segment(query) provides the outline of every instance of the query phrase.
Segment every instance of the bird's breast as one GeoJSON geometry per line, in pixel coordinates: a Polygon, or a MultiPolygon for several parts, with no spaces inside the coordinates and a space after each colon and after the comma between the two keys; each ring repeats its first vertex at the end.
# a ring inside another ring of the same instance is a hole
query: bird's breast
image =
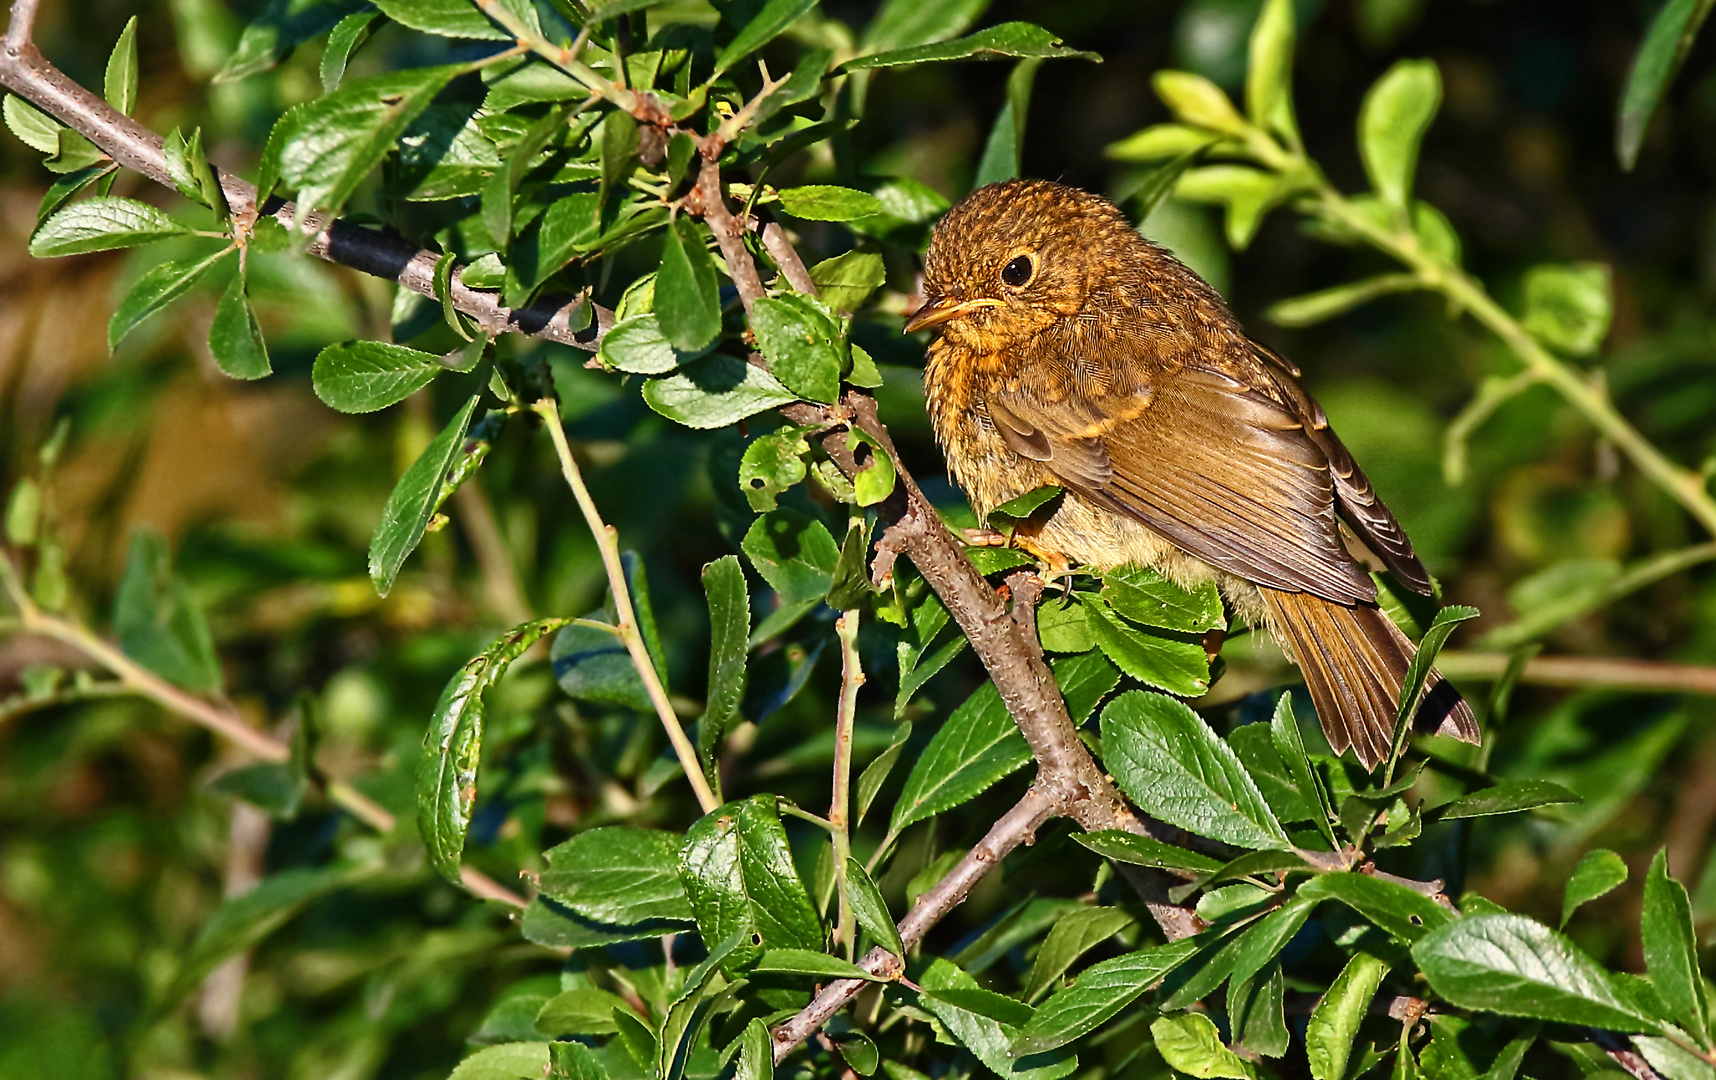
{"type": "Polygon", "coordinates": [[[981,520],[995,506],[1052,481],[1039,463],[1021,457],[1009,447],[991,419],[987,404],[988,395],[1005,390],[1015,359],[1004,352],[977,352],[951,343],[944,337],[931,344],[925,374],[926,404],[936,439],[944,451],[952,478],[965,493],[981,520]]]}

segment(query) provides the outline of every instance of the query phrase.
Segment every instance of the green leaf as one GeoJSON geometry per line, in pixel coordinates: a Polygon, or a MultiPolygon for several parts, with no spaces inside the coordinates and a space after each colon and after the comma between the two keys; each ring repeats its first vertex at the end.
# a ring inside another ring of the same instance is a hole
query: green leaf
{"type": "Polygon", "coordinates": [[[1017,177],[1020,172],[1020,164],[1030,97],[1036,73],[1042,62],[1040,58],[1026,58],[1018,61],[1008,79],[1006,99],[992,126],[979,161],[974,186],[980,186],[1017,177]]]}
{"type": "MultiPolygon", "coordinates": [[[[1227,997],[1227,1014],[1236,1045],[1259,1055],[1278,1058],[1284,1056],[1289,1048],[1289,1035],[1284,1016],[1285,983],[1281,963],[1270,963],[1262,978],[1241,979],[1237,977],[1230,979],[1227,997]]],[[[1409,1080],[1397,1074],[1392,1080],[1409,1080]]]]}
{"type": "Polygon", "coordinates": [[[1652,861],[1644,885],[1644,899],[1641,927],[1642,946],[1650,981],[1670,1010],[1675,1021],[1705,1047],[1711,1046],[1708,1002],[1698,959],[1698,942],[1687,892],[1683,885],[1668,873],[1665,849],[1659,849],[1652,861]]]}
{"type": "Polygon", "coordinates": [[[1096,645],[1126,674],[1144,683],[1184,697],[1195,697],[1207,692],[1209,684],[1209,658],[1201,642],[1177,639],[1166,634],[1130,627],[1120,622],[1105,602],[1097,594],[1085,593],[1079,595],[1087,615],[1089,631],[1096,645]]]}
{"type": "Polygon", "coordinates": [[[1576,866],[1566,885],[1562,907],[1561,927],[1565,926],[1577,908],[1610,892],[1628,880],[1628,867],[1624,860],[1614,852],[1606,849],[1598,849],[1586,853],[1576,866]]]}
{"type": "Polygon", "coordinates": [[[331,31],[320,62],[320,79],[325,93],[334,91],[343,79],[351,56],[368,38],[371,25],[378,16],[380,12],[366,10],[352,13],[342,18],[331,31]]]}
{"type": "MultiPolygon", "coordinates": [[[[1084,653],[1096,648],[1096,641],[1091,628],[1091,620],[1084,604],[1065,598],[1052,598],[1041,603],[1036,612],[1038,638],[1044,649],[1049,652],[1084,653]]],[[[968,554],[973,554],[984,549],[968,549],[968,554]]]]}
{"type": "Polygon", "coordinates": [[[1157,94],[1178,120],[1194,127],[1227,134],[1243,135],[1248,127],[1226,94],[1213,82],[1204,76],[1181,71],[1163,70],[1153,75],[1152,84],[1157,94]]]}
{"type": "Polygon", "coordinates": [[[700,819],[688,831],[679,856],[679,874],[703,940],[720,942],[739,934],[746,942],[729,955],[726,971],[730,974],[755,962],[763,952],[764,943],[746,885],[741,856],[736,804],[729,803],[700,819]]]}
{"type": "Polygon", "coordinates": [[[443,481],[463,453],[465,434],[481,395],[473,395],[404,473],[391,492],[371,539],[369,554],[369,575],[379,594],[385,596],[391,588],[404,561],[420,542],[435,511],[448,492],[443,490],[443,481]]]}
{"type": "Polygon", "coordinates": [[[1298,136],[1293,118],[1291,91],[1291,72],[1295,41],[1294,6],[1291,0],[1266,0],[1259,14],[1250,38],[1245,90],[1247,113],[1253,125],[1275,131],[1293,140],[1298,136]]]}
{"type": "MultiPolygon", "coordinates": [[[[298,45],[327,31],[342,17],[360,5],[360,0],[270,0],[243,30],[236,45],[214,76],[215,82],[230,82],[273,68],[298,45]]],[[[203,32],[225,36],[225,31],[210,25],[203,32]]]]}
{"type": "Polygon", "coordinates": [[[1442,92],[1440,76],[1436,64],[1427,60],[1402,60],[1393,65],[1366,93],[1359,116],[1359,142],[1366,173],[1376,194],[1390,207],[1403,214],[1411,207],[1411,195],[1421,141],[1439,106],[1442,92]]]}
{"type": "Polygon", "coordinates": [[[752,1018],[742,1034],[738,1066],[734,1080],[773,1080],[773,1042],[767,1026],[761,1018],[752,1018]]]}
{"type": "Polygon", "coordinates": [[[886,269],[882,255],[875,252],[853,250],[818,263],[810,268],[811,279],[817,285],[820,296],[829,307],[837,312],[855,312],[873,291],[885,283],[886,269]]]}
{"type": "MultiPolygon", "coordinates": [[[[1189,883],[1169,889],[1170,900],[1178,904],[1195,893],[1216,884],[1256,878],[1267,880],[1272,876],[1289,871],[1303,871],[1310,868],[1304,858],[1296,851],[1267,849],[1246,853],[1231,859],[1215,870],[1189,883]]],[[[1165,1004],[1163,1008],[1176,1008],[1188,1006],[1202,994],[1175,1004],[1165,1004]]],[[[1213,921],[1217,916],[1199,911],[1207,919],[1213,921]]],[[[1208,989],[1214,990],[1214,983],[1208,989]]]]}
{"type": "Polygon", "coordinates": [[[1453,800],[1428,812],[1428,817],[1435,820],[1447,820],[1497,815],[1532,809],[1540,806],[1584,802],[1583,798],[1561,785],[1549,781],[1525,779],[1521,780],[1505,780],[1493,786],[1453,800]]]}
{"type": "Polygon", "coordinates": [[[1413,958],[1436,993],[1458,1007],[1625,1032],[1656,1031],[1660,1022],[1643,1012],[1632,996],[1619,991],[1612,977],[1567,938],[1527,917],[1510,914],[1483,914],[1457,920],[1423,937],[1411,947],[1413,958]]]}
{"type": "Polygon", "coordinates": [[[1060,496],[1064,489],[1055,485],[1044,485],[997,505],[985,518],[991,528],[1006,529],[1020,521],[1028,519],[1037,511],[1060,496]]]}
{"type": "Polygon", "coordinates": [[[55,118],[26,100],[9,92],[0,106],[0,112],[8,129],[22,142],[41,153],[53,155],[59,152],[59,132],[65,129],[55,118]]]}
{"type": "Polygon", "coordinates": [[[597,354],[597,360],[610,369],[639,374],[661,374],[673,371],[700,358],[707,350],[701,347],[692,351],[681,350],[668,340],[655,312],[628,317],[618,322],[602,337],[597,354]]]}
{"type": "Polygon", "coordinates": [[[865,29],[862,41],[863,51],[890,50],[942,41],[964,32],[988,8],[989,0],[938,0],[926,3],[921,0],[885,0],[876,16],[865,29]]]}
{"type": "Polygon", "coordinates": [[[767,371],[727,354],[715,354],[691,364],[670,376],[650,380],[643,389],[643,400],[656,412],[687,427],[705,429],[724,427],[755,414],[797,400],[797,396],[767,371]]]}
{"type": "Polygon", "coordinates": [[[541,893],[593,921],[624,926],[652,920],[692,921],[691,909],[678,874],[678,859],[681,837],[661,830],[613,826],[580,833],[544,853],[550,867],[541,874],[541,893]]]}
{"type": "Polygon", "coordinates": [[[618,1028],[613,1019],[613,1010],[629,1008],[625,1001],[612,993],[593,987],[582,987],[568,990],[548,999],[538,1010],[533,1026],[539,1034],[552,1038],[583,1035],[608,1035],[617,1033],[618,1028]]]}
{"type": "Polygon", "coordinates": [[[1117,613],[1130,620],[1144,625],[1191,633],[1228,628],[1220,594],[1213,580],[1201,582],[1190,591],[1169,580],[1157,571],[1128,564],[1109,571],[1103,578],[1102,599],[1117,613]]]}
{"type": "Polygon", "coordinates": [[[385,157],[416,116],[423,111],[447,83],[466,69],[461,65],[443,65],[377,75],[350,82],[322,98],[291,107],[274,126],[263,155],[258,196],[269,195],[276,181],[296,193],[299,221],[312,210],[335,214],[360,184],[385,157]]]}
{"type": "Polygon", "coordinates": [[[478,7],[466,0],[376,0],[376,6],[389,18],[411,29],[446,37],[485,40],[510,40],[512,35],[489,20],[478,7]]]}
{"type": "Polygon", "coordinates": [[[1039,26],[1023,22],[1007,22],[960,38],[874,53],[846,62],[840,70],[847,71],[871,68],[882,68],[949,60],[1039,57],[1043,58],[1074,57],[1101,61],[1096,53],[1069,49],[1060,44],[1060,38],[1039,26]]]}
{"type": "Polygon", "coordinates": [[[1288,848],[1286,835],[1232,749],[1215,735],[1206,722],[1183,703],[1161,695],[1133,690],[1120,696],[1104,710],[1101,725],[1104,762],[1119,785],[1145,813],[1203,836],[1247,848],[1288,848]]]}
{"type": "Polygon", "coordinates": [[[746,892],[750,898],[755,924],[767,949],[809,950],[819,954],[824,942],[824,930],[808,894],[797,873],[773,795],[759,795],[734,805],[739,839],[739,857],[746,892]]]}
{"type": "Polygon", "coordinates": [[[794,948],[771,948],[765,952],[753,970],[759,973],[774,973],[813,976],[819,979],[860,979],[872,982],[887,982],[886,977],[874,975],[845,960],[813,950],[794,948]]]}
{"type": "Polygon", "coordinates": [[[510,663],[547,634],[567,624],[566,619],[546,619],[522,624],[493,642],[484,652],[466,663],[447,683],[433,712],[416,774],[417,823],[431,866],[455,884],[461,882],[461,858],[477,793],[476,785],[484,732],[484,693],[500,678],[510,663]]]}
{"type": "Polygon", "coordinates": [[[904,957],[904,948],[895,923],[878,888],[860,862],[848,857],[846,867],[847,886],[852,909],[859,925],[877,943],[897,956],[904,957]]]}
{"type": "Polygon", "coordinates": [[[108,326],[108,343],[111,351],[133,329],[196,285],[216,263],[232,252],[228,249],[194,259],[163,262],[151,268],[140,277],[117,306],[108,326]]]}
{"type": "Polygon", "coordinates": [[[748,57],[781,33],[816,6],[817,0],[769,0],[722,50],[715,63],[715,74],[719,75],[740,61],[748,57]]]}
{"type": "Polygon", "coordinates": [[[1335,816],[1332,803],[1321,776],[1311,764],[1304,746],[1302,733],[1292,710],[1290,693],[1282,693],[1271,720],[1271,739],[1281,760],[1293,779],[1297,795],[1313,809],[1313,821],[1331,850],[1339,850],[1340,845],[1334,834],[1331,823],[1335,816]]]}
{"type": "Polygon", "coordinates": [[[137,16],[133,15],[127,22],[110,54],[105,70],[104,97],[113,108],[122,114],[130,115],[135,105],[138,87],[137,16]]]}
{"type": "Polygon", "coordinates": [[[1213,873],[1223,866],[1220,860],[1163,842],[1150,837],[1121,830],[1101,830],[1085,834],[1073,835],[1075,841],[1100,855],[1118,862],[1170,870],[1189,870],[1201,873],[1213,873]]]}
{"type": "Polygon", "coordinates": [[[931,993],[919,998],[953,1038],[972,1052],[975,1057],[1006,1080],[1057,1080],[1076,1069],[1076,1059],[1070,1055],[1058,1055],[1026,1065],[1027,1055],[1016,1051],[1016,1028],[931,995],[945,991],[980,990],[972,976],[948,960],[936,957],[917,979],[923,988],[931,993]]]}
{"type": "Polygon", "coordinates": [[[1033,1017],[1034,1011],[1030,1006],[1014,998],[976,987],[956,987],[937,990],[925,988],[924,995],[929,1000],[943,1003],[998,1023],[1006,1027],[1023,1027],[1033,1017]]]}
{"type": "Polygon", "coordinates": [[[1249,981],[1260,971],[1274,961],[1305,924],[1316,904],[1316,899],[1304,897],[1302,888],[1293,898],[1246,929],[1232,941],[1231,978],[1235,984],[1249,981]]]}
{"type": "Polygon", "coordinates": [[[1094,712],[1096,708],[1119,683],[1120,672],[1099,653],[1093,651],[1081,655],[1059,658],[1051,662],[1051,669],[1065,701],[1069,716],[1074,724],[1082,726],[1094,712]]]}
{"type": "Polygon", "coordinates": [[[1669,0],[1659,8],[1633,61],[1617,120],[1616,145],[1617,156],[1623,168],[1629,171],[1634,167],[1651,119],[1658,107],[1665,92],[1690,50],[1702,25],[1714,6],[1711,0],[1669,0]]]}
{"type": "Polygon", "coordinates": [[[443,369],[436,355],[385,342],[360,340],[328,346],[319,353],[312,367],[312,382],[316,395],[330,407],[345,413],[369,413],[391,406],[432,382],[443,369]]]}
{"type": "Polygon", "coordinates": [[[660,322],[662,333],[675,349],[693,353],[709,345],[719,335],[721,328],[721,311],[714,264],[692,219],[684,214],[676,217],[664,240],[661,267],[657,277],[655,318],[660,322]]]}
{"type": "Polygon", "coordinates": [[[1178,156],[1143,174],[1115,195],[1115,201],[1121,204],[1132,203],[1136,221],[1145,221],[1168,196],[1172,194],[1185,174],[1202,160],[1209,149],[1219,141],[1216,137],[1198,132],[1201,141],[1178,156]]]}
{"type": "Polygon", "coordinates": [[[855,824],[862,824],[875,798],[896,764],[910,737],[913,725],[908,722],[898,726],[889,744],[863,771],[856,786],[856,803],[855,824]]]}
{"type": "Polygon", "coordinates": [[[150,529],[139,529],[132,533],[128,560],[115,600],[113,630],[121,651],[147,669],[176,686],[199,693],[210,694],[221,690],[223,677],[206,618],[188,590],[174,576],[166,538],[150,529]]]}
{"type": "Polygon", "coordinates": [[[271,373],[271,364],[264,339],[248,297],[244,275],[237,274],[222,294],[211,323],[208,340],[209,352],[221,370],[232,378],[247,380],[259,379],[271,373]]]}
{"type": "Polygon", "coordinates": [[[1544,264],[1531,268],[1525,279],[1526,310],[1523,322],[1529,332],[1551,348],[1575,356],[1592,355],[1599,349],[1610,328],[1613,305],[1612,271],[1607,263],[1588,262],[1572,264],[1544,264]]]}
{"type": "Polygon", "coordinates": [[[1011,1052],[1022,1055],[1048,1051],[1082,1037],[1125,1009],[1129,1004],[1209,943],[1206,938],[1196,937],[1133,952],[1095,965],[1080,973],[1072,985],[1053,994],[1036,1010],[1036,1014],[1012,1042],[1011,1052]]]}
{"type": "Polygon", "coordinates": [[[878,440],[857,426],[848,428],[847,448],[854,453],[855,460],[861,462],[861,467],[852,479],[854,500],[857,506],[865,507],[877,505],[887,499],[894,491],[897,475],[891,456],[878,440]],[[868,448],[867,453],[860,452],[860,445],[868,448]]]}
{"type": "Polygon", "coordinates": [[[448,1080],[540,1080],[549,1073],[554,1043],[530,1041],[526,1042],[509,1042],[482,1048],[460,1061],[450,1074],[448,1080]]]}
{"type": "Polygon", "coordinates": [[[763,515],[751,526],[741,544],[742,549],[760,575],[780,596],[783,603],[790,604],[819,599],[826,594],[839,558],[839,549],[825,526],[797,510],[782,508],[763,515]]]}
{"type": "Polygon", "coordinates": [[[1198,127],[1181,124],[1158,124],[1141,130],[1126,138],[1110,144],[1104,149],[1105,156],[1113,160],[1128,162],[1145,162],[1181,158],[1205,150],[1221,140],[1208,131],[1198,127]]]}
{"type": "Polygon", "coordinates": [[[669,1006],[662,1021],[654,1073],[661,1080],[680,1080],[684,1075],[693,1044],[711,1011],[709,988],[716,973],[731,954],[744,943],[741,936],[735,935],[710,947],[706,958],[685,975],[683,985],[669,1006]]]}
{"type": "Polygon", "coordinates": [[[1432,899],[1403,885],[1361,873],[1329,873],[1317,876],[1300,887],[1297,896],[1309,900],[1336,899],[1346,904],[1396,939],[1409,943],[1417,941],[1427,933],[1453,922],[1458,916],[1432,899]]]}
{"type": "Polygon", "coordinates": [[[786,427],[754,439],[741,457],[738,478],[740,487],[753,511],[764,512],[775,510],[778,505],[778,496],[805,479],[807,472],[803,458],[811,449],[805,437],[808,427],[786,427]]]}
{"type": "Polygon", "coordinates": [[[40,258],[78,254],[130,247],[176,236],[187,235],[192,231],[152,206],[132,199],[110,196],[95,196],[68,205],[56,212],[37,229],[30,242],[30,255],[40,258]]]}
{"type": "Polygon", "coordinates": [[[1290,327],[1311,326],[1343,314],[1382,296],[1422,288],[1424,283],[1413,273],[1393,273],[1380,275],[1313,293],[1280,301],[1272,305],[1266,312],[1266,317],[1279,325],[1290,327]]]}
{"type": "Polygon", "coordinates": [[[801,294],[788,294],[780,297],[762,297],[755,302],[751,316],[751,323],[759,350],[769,362],[772,373],[798,396],[831,404],[838,398],[842,371],[846,364],[848,352],[843,326],[838,318],[818,300],[801,294]]]}
{"type": "Polygon", "coordinates": [[[714,782],[718,776],[715,750],[738,717],[746,683],[746,657],[750,626],[749,598],[743,572],[736,555],[727,555],[706,564],[701,573],[711,624],[711,647],[705,712],[698,722],[697,747],[707,776],[714,782]]]}
{"type": "Polygon", "coordinates": [[[1235,1080],[1256,1080],[1256,1069],[1222,1043],[1214,1021],[1203,1013],[1187,1013],[1177,1016],[1163,1016],[1152,1022],[1150,1030],[1156,1047],[1167,1064],[1178,1073],[1198,1078],[1231,1078],[1235,1080]]]}
{"type": "Polygon", "coordinates": [[[1190,201],[1222,204],[1227,208],[1226,233],[1230,245],[1241,250],[1248,246],[1267,212],[1293,192],[1293,187],[1289,180],[1248,166],[1219,164],[1189,169],[1181,177],[1175,189],[1176,196],[1190,201]]]}
{"type": "Polygon", "coordinates": [[[1071,966],[1088,951],[1135,923],[1134,918],[1122,909],[1111,907],[1089,907],[1071,911],[1056,921],[1037,953],[1024,991],[1025,1001],[1034,1001],[1051,990],[1071,966]]]}
{"type": "Polygon", "coordinates": [[[286,870],[263,879],[254,889],[223,902],[205,924],[187,949],[183,950],[173,980],[154,1002],[157,1016],[174,1007],[228,957],[250,950],[278,930],[311,903],[347,885],[364,872],[360,869],[345,867],[286,870]]]}
{"type": "Polygon", "coordinates": [[[1354,1039],[1389,965],[1369,953],[1359,952],[1354,954],[1312,1012],[1306,1031],[1307,1055],[1311,1073],[1316,1080],[1341,1080],[1345,1077],[1354,1039]]]}
{"type": "Polygon", "coordinates": [[[1419,708],[1422,693],[1432,670],[1437,655],[1459,623],[1479,616],[1478,608],[1454,604],[1439,610],[1421,639],[1403,677],[1388,768],[1386,775],[1392,781],[1395,767],[1411,729],[1413,720],[1419,708]]]}
{"type": "MultiPolygon", "coordinates": [[[[615,633],[592,626],[575,624],[566,627],[557,636],[551,650],[551,661],[557,682],[565,693],[574,699],[623,706],[644,712],[653,711],[652,702],[627,648],[615,633]]],[[[614,616],[602,610],[589,615],[589,621],[612,624],[614,616]]]]}
{"type": "Polygon", "coordinates": [[[994,682],[985,683],[948,717],[914,765],[894,809],[889,829],[893,833],[973,799],[1004,777],[1024,766],[1030,759],[1029,747],[1013,722],[994,682]]]}
{"type": "MultiPolygon", "coordinates": [[[[515,287],[528,293],[535,290],[575,258],[587,254],[604,241],[598,193],[589,191],[574,191],[556,199],[533,225],[525,228],[509,249],[508,269],[515,287]]],[[[470,267],[460,277],[468,286],[479,287],[470,267]]],[[[509,229],[512,215],[509,195],[503,204],[509,229]]],[[[534,163],[533,158],[516,166],[520,173],[534,163]]],[[[630,322],[630,312],[618,322],[630,322]]]]}

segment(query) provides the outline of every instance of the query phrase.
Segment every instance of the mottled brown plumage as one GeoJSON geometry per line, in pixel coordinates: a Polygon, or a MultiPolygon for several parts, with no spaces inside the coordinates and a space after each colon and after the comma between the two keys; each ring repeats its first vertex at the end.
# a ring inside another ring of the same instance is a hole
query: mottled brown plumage
{"type": "MultiPolygon", "coordinates": [[[[1310,397],[1298,386],[1293,365],[1249,339],[1213,289],[1163,250],[1144,239],[1108,200],[1046,181],[1012,181],[980,188],[941,220],[926,258],[923,307],[908,327],[938,326],[925,377],[929,413],[953,475],[979,514],[1047,483],[1068,489],[1050,518],[1023,531],[1017,541],[1042,557],[1108,568],[1128,562],[1151,566],[1186,584],[1215,578],[1241,618],[1266,624],[1298,660],[1330,743],[1372,768],[1386,756],[1411,643],[1377,607],[1374,583],[1348,545],[1366,549],[1408,586],[1428,595],[1431,582],[1405,534],[1310,397]]],[[[1419,710],[1419,725],[1476,742],[1478,729],[1468,705],[1442,682],[1419,710]]]]}

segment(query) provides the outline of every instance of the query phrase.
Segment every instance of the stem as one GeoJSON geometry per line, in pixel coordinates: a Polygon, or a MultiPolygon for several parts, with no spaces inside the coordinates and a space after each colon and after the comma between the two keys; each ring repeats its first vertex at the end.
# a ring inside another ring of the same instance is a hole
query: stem
{"type": "Polygon", "coordinates": [[[837,709],[831,807],[829,817],[839,901],[838,934],[850,960],[855,950],[855,937],[846,866],[851,854],[849,827],[850,779],[857,693],[866,680],[861,668],[857,645],[860,611],[854,608],[843,613],[836,621],[836,634],[840,643],[842,663],[841,688],[837,709]]]}
{"type": "MultiPolygon", "coordinates": [[[[1020,845],[1034,842],[1036,828],[1055,816],[1066,795],[1035,784],[956,865],[950,873],[921,897],[897,927],[906,951],[917,945],[932,926],[959,904],[996,864],[1020,845]]],[[[829,984],[797,1015],[771,1032],[775,1064],[779,1064],[793,1048],[816,1031],[869,983],[859,979],[840,979],[829,984]]],[[[897,977],[903,973],[903,958],[877,946],[859,964],[870,973],[897,977]]]]}
{"type": "MultiPolygon", "coordinates": [[[[628,112],[635,112],[639,103],[638,96],[614,81],[602,76],[576,58],[588,36],[588,30],[582,32],[570,47],[558,46],[547,40],[496,0],[472,0],[482,13],[505,29],[522,46],[537,54],[598,95],[607,99],[628,112]]],[[[614,54],[615,72],[623,79],[623,65],[617,49],[614,54]]]]}
{"type": "MultiPolygon", "coordinates": [[[[1716,667],[1696,666],[1626,658],[1557,656],[1533,658],[1526,663],[1520,677],[1520,682],[1535,685],[1574,688],[1600,686],[1646,692],[1693,693],[1716,695],[1716,667]]],[[[1445,651],[1438,654],[1437,665],[1444,675],[1455,680],[1491,681],[1501,678],[1512,658],[1507,654],[1458,651],[1445,651]]]]}
{"type": "Polygon", "coordinates": [[[703,143],[703,159],[693,199],[688,200],[688,209],[700,215],[714,234],[731,277],[742,301],[748,318],[756,301],[766,293],[755,264],[744,244],[744,226],[732,214],[725,202],[718,160],[722,145],[718,137],[712,137],[703,143]]]}
{"type": "Polygon", "coordinates": [[[1519,322],[1491,298],[1481,283],[1453,264],[1424,248],[1413,233],[1403,228],[1389,229],[1355,210],[1350,200],[1324,183],[1315,209],[1415,270],[1431,288],[1445,295],[1457,309],[1465,310],[1512,349],[1535,379],[1547,383],[1624,453],[1643,474],[1674,498],[1710,533],[1716,536],[1716,505],[1702,476],[1671,461],[1621,415],[1604,392],[1539,344],[1519,322]]]}
{"type": "Polygon", "coordinates": [[[614,600],[617,618],[616,634],[625,645],[704,813],[712,812],[719,804],[703,773],[694,748],[675,714],[638,626],[621,559],[616,530],[604,522],[586,486],[566,438],[559,416],[557,403],[545,398],[530,407],[542,417],[559,459],[563,475],[597,543],[614,600]]]}
{"type": "MultiPolygon", "coordinates": [[[[80,624],[42,611],[23,591],[14,566],[4,552],[0,552],[0,581],[20,612],[20,630],[70,645],[115,676],[124,688],[234,743],[239,749],[266,762],[283,764],[292,758],[289,747],[251,726],[239,713],[189,694],[139,664],[80,624]]],[[[391,833],[397,823],[394,815],[343,780],[329,780],[324,788],[328,799],[380,833],[391,833]]],[[[463,884],[472,895],[522,908],[528,901],[475,869],[465,868],[462,873],[463,884]]]]}

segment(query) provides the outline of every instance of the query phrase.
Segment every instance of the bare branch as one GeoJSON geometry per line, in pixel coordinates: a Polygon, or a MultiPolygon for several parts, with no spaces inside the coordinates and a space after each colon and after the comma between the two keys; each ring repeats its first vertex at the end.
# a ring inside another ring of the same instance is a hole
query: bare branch
{"type": "Polygon", "coordinates": [[[795,291],[814,297],[819,295],[818,289],[802,259],[777,222],[770,222],[761,226],[761,238],[764,247],[779,268],[782,274],[795,291]]]}
{"type": "Polygon", "coordinates": [[[5,48],[8,53],[16,52],[31,45],[34,26],[39,0],[14,0],[5,41],[5,48]]]}
{"type": "Polygon", "coordinates": [[[718,135],[705,140],[702,147],[703,159],[697,183],[687,200],[687,209],[703,218],[710,228],[719,246],[725,263],[748,316],[756,300],[766,294],[754,260],[743,243],[744,226],[732,213],[726,204],[718,161],[722,146],[718,135]]]}
{"type": "MultiPolygon", "coordinates": [[[[988,832],[938,884],[922,895],[898,927],[903,945],[908,951],[921,941],[930,928],[967,897],[978,882],[1020,844],[1034,843],[1036,829],[1059,813],[1067,794],[1040,783],[1028,790],[1019,802],[995,823],[988,832]]],[[[829,984],[798,1014],[772,1031],[774,1058],[777,1064],[851,1000],[868,982],[857,979],[842,979],[829,984]]],[[[904,973],[903,959],[878,946],[860,964],[867,972],[892,978],[904,973]]]]}
{"type": "MultiPolygon", "coordinates": [[[[1520,676],[1520,683],[1569,688],[1603,686],[1650,692],[1716,694],[1716,667],[1679,664],[1619,657],[1541,656],[1528,661],[1520,676]]],[[[1503,676],[1510,658],[1508,654],[1448,650],[1438,654],[1438,667],[1447,676],[1455,680],[1492,681],[1503,676]]]]}

